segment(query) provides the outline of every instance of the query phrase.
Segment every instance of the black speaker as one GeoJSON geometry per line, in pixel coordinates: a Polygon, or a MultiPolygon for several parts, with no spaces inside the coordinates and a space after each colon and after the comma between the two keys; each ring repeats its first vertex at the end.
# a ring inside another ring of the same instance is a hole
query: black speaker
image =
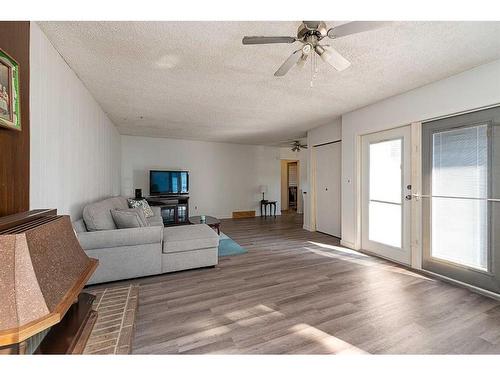
{"type": "Polygon", "coordinates": [[[142,199],[142,189],[135,189],[135,199],[142,199]]]}

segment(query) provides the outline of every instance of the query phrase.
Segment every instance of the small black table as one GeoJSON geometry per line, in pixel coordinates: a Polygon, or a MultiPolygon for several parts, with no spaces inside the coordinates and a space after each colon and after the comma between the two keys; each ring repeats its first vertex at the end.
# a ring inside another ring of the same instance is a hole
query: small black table
{"type": "Polygon", "coordinates": [[[220,220],[214,217],[210,216],[205,216],[205,221],[201,221],[201,216],[193,216],[189,217],[189,223],[192,224],[206,224],[212,228],[220,235],[220,224],[221,224],[220,220]]]}
{"type": "Polygon", "coordinates": [[[272,211],[271,211],[274,206],[274,217],[276,217],[276,206],[277,202],[276,201],[262,200],[260,202],[260,210],[261,216],[267,217],[267,208],[269,205],[269,216],[271,216],[272,211]],[[263,206],[264,208],[264,216],[263,213],[263,206]]]}

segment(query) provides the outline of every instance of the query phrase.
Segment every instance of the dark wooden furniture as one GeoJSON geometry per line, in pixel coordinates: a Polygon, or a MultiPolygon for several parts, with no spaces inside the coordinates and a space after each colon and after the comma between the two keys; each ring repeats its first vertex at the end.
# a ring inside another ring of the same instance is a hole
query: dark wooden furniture
{"type": "Polygon", "coordinates": [[[74,233],[69,216],[56,216],[56,210],[36,210],[12,215],[0,219],[0,247],[2,251],[2,266],[0,272],[0,353],[13,354],[32,353],[38,346],[40,352],[59,354],[76,353],[83,348],[96,318],[96,313],[92,311],[91,306],[94,297],[81,292],[86,283],[98,265],[98,261],[88,257],[81,247],[74,233]]]}
{"type": "Polygon", "coordinates": [[[276,207],[277,203],[276,201],[262,200],[260,202],[260,210],[261,216],[267,217],[267,208],[269,205],[269,216],[271,216],[272,212],[274,212],[273,216],[276,217],[276,207]],[[274,211],[271,210],[274,208],[274,211]]]}
{"type": "Polygon", "coordinates": [[[205,216],[205,221],[201,221],[201,216],[191,216],[193,217],[189,217],[189,223],[192,224],[206,224],[212,228],[220,235],[220,224],[221,224],[220,220],[214,217],[210,216],[205,216]]]}
{"type": "Polygon", "coordinates": [[[250,210],[252,211],[236,211],[232,212],[232,218],[235,219],[248,218],[255,217],[255,210],[250,210]]]}
{"type": "Polygon", "coordinates": [[[29,210],[30,142],[30,64],[30,21],[0,21],[0,48],[13,58],[19,63],[20,93],[20,101],[21,131],[0,127],[0,217],[29,210]]]}
{"type": "Polygon", "coordinates": [[[146,198],[147,202],[152,206],[157,206],[161,208],[161,213],[164,225],[164,226],[181,225],[189,224],[189,196],[180,195],[178,196],[150,197],[146,198]]]}

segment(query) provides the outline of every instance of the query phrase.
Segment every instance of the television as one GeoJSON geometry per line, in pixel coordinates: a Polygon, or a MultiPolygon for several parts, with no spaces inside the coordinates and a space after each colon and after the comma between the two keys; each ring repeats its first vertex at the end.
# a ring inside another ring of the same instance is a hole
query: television
{"type": "Polygon", "coordinates": [[[189,194],[189,171],[170,171],[154,170],[150,170],[150,195],[174,195],[189,194]]]}

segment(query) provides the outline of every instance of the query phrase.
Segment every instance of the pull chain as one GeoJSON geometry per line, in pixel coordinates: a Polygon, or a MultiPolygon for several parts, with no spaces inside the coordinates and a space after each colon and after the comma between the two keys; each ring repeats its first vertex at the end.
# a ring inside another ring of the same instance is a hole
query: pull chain
{"type": "Polygon", "coordinates": [[[313,83],[317,76],[318,71],[319,71],[318,67],[317,58],[316,54],[312,52],[311,57],[311,72],[310,85],[311,89],[314,85],[313,83]]]}

